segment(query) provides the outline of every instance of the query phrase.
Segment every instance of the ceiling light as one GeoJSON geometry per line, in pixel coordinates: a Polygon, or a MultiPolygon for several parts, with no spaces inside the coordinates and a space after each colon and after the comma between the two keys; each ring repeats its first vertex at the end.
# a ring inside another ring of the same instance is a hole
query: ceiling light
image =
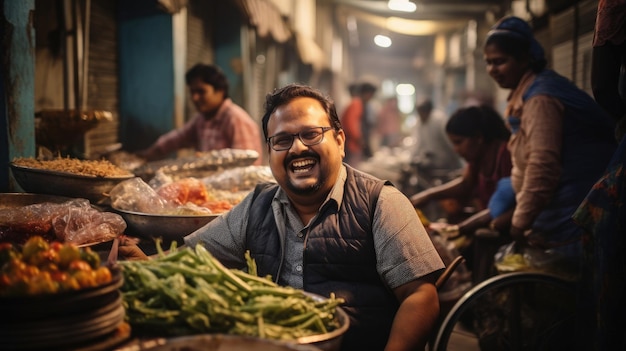
{"type": "Polygon", "coordinates": [[[382,35],[376,35],[374,39],[374,41],[377,46],[386,48],[391,46],[392,42],[390,38],[388,36],[382,35]]]}
{"type": "Polygon", "coordinates": [[[396,94],[402,96],[410,96],[414,94],[415,93],[415,89],[414,85],[407,83],[401,83],[396,86],[396,94]]]}
{"type": "Polygon", "coordinates": [[[417,7],[416,4],[407,0],[389,0],[388,3],[388,8],[395,11],[408,12],[415,12],[417,7]]]}

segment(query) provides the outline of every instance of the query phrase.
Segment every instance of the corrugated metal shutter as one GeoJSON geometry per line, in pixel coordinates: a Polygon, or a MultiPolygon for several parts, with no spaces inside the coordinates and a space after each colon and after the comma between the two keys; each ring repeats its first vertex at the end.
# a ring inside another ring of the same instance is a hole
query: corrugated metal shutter
{"type": "MultiPolygon", "coordinates": [[[[190,0],[188,4],[187,21],[187,48],[186,69],[190,68],[197,63],[204,63],[209,64],[215,61],[213,49],[211,23],[213,23],[211,16],[215,11],[212,6],[212,2],[203,0],[190,0]]],[[[185,120],[187,120],[195,114],[195,108],[189,98],[187,90],[185,90],[185,120]]]]}
{"type": "Polygon", "coordinates": [[[597,1],[582,1],[576,7],[572,7],[551,17],[550,29],[552,40],[552,66],[554,70],[573,81],[580,88],[591,94],[590,78],[591,70],[591,46],[597,6],[597,1]]]}
{"type": "Polygon", "coordinates": [[[108,147],[118,142],[119,117],[118,102],[118,70],[116,8],[114,1],[106,0],[92,0],[91,4],[88,84],[87,109],[112,111],[114,121],[103,121],[95,128],[86,133],[84,139],[84,152],[86,158],[96,157],[108,147]]]}

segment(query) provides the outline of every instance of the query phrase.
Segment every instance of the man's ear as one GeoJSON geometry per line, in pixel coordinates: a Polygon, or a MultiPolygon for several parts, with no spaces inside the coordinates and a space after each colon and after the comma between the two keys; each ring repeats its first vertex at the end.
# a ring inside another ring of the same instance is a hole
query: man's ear
{"type": "Polygon", "coordinates": [[[340,148],[340,152],[342,156],[342,158],[345,158],[345,133],[342,129],[338,129],[340,130],[335,131],[334,136],[339,148],[340,148]]]}

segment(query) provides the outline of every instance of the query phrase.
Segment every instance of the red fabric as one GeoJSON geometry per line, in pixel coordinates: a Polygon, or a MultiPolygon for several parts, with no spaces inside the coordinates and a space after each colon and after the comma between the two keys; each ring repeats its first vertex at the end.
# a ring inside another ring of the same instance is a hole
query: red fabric
{"type": "Polygon", "coordinates": [[[361,98],[353,98],[342,114],[341,120],[342,126],[346,136],[346,147],[347,151],[356,153],[361,151],[363,142],[361,128],[361,121],[363,114],[363,104],[361,98]]]}
{"type": "Polygon", "coordinates": [[[610,43],[614,45],[620,45],[626,41],[626,0],[599,0],[598,4],[596,22],[593,43],[591,44],[595,47],[605,45],[606,43],[610,43]]]}

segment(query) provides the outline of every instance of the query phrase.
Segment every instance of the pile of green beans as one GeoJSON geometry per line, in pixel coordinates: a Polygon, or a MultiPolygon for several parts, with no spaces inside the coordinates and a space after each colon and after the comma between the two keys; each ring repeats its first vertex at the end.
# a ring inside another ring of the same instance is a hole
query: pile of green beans
{"type": "Polygon", "coordinates": [[[153,259],[142,261],[119,261],[125,280],[121,288],[127,321],[135,331],[160,336],[176,336],[206,333],[222,333],[252,336],[280,340],[295,340],[301,337],[326,333],[339,327],[335,315],[336,307],[344,301],[332,295],[327,299],[316,299],[303,291],[295,288],[279,286],[267,277],[257,277],[255,264],[247,252],[248,272],[226,268],[201,245],[177,249],[174,245],[168,253],[164,253],[157,242],[159,254],[153,259]]]}

